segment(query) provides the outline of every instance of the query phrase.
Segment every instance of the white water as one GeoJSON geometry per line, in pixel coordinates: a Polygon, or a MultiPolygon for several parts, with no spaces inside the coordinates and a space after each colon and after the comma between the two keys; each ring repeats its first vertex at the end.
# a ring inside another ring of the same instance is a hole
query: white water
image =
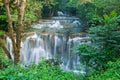
{"type": "Polygon", "coordinates": [[[13,61],[14,61],[14,56],[12,51],[13,49],[12,50],[13,45],[12,47],[12,42],[10,38],[8,37],[6,37],[6,45],[7,49],[10,53],[10,55],[13,61]]]}
{"type": "Polygon", "coordinates": [[[64,13],[61,11],[59,11],[57,12],[58,16],[64,16],[64,13]]]}
{"type": "Polygon", "coordinates": [[[49,21],[45,21],[45,22],[40,21],[40,24],[35,24],[33,28],[39,29],[46,28],[59,28],[57,29],[63,28],[63,27],[60,22],[61,21],[57,21],[53,20],[54,21],[50,20],[49,21]]]}
{"type": "MultiPolygon", "coordinates": [[[[80,58],[76,53],[79,51],[71,49],[75,47],[76,47],[76,46],[84,43],[83,39],[84,40],[89,38],[87,37],[76,37],[67,39],[67,37],[65,35],[61,34],[44,34],[34,33],[33,35],[26,37],[26,39],[22,42],[21,43],[21,49],[20,60],[21,64],[25,64],[25,65],[29,64],[34,63],[38,64],[42,59],[42,58],[49,59],[58,59],[62,62],[60,66],[61,66],[62,69],[68,70],[72,70],[76,72],[79,68],[80,62],[80,58]]],[[[7,43],[8,49],[10,52],[13,59],[12,50],[11,52],[12,48],[11,40],[7,37],[7,43]]]]}

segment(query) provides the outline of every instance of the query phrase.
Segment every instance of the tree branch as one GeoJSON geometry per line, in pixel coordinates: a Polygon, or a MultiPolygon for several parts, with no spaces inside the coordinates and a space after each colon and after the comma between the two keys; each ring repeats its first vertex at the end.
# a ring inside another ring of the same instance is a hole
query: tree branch
{"type": "Polygon", "coordinates": [[[7,49],[4,44],[2,40],[0,38],[0,45],[9,59],[13,59],[12,58],[9,51],[7,49]]]}

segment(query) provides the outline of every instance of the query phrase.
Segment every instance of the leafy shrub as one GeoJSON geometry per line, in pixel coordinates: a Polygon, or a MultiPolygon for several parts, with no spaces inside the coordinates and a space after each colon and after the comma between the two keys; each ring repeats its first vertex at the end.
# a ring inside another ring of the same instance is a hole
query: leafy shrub
{"type": "MultiPolygon", "coordinates": [[[[108,74],[110,73],[107,74],[107,72],[111,72],[115,73],[114,71],[114,69],[110,70],[112,69],[105,64],[109,63],[110,61],[113,62],[114,62],[118,60],[120,56],[119,54],[120,52],[120,27],[117,21],[118,17],[116,12],[114,11],[112,11],[109,15],[105,14],[103,18],[103,22],[105,23],[101,24],[97,25],[99,26],[91,27],[88,31],[90,35],[92,44],[91,42],[91,44],[83,44],[79,46],[78,47],[78,48],[80,52],[79,53],[80,58],[81,56],[81,61],[82,61],[85,66],[86,64],[86,68],[89,75],[94,75],[90,77],[90,80],[101,80],[101,77],[103,78],[102,80],[106,79],[108,78],[103,76],[107,75],[105,76],[110,75],[108,76],[112,75],[112,73],[108,74]],[[100,74],[101,76],[99,78],[98,77],[100,74]],[[95,75],[98,75],[96,78],[95,75]],[[104,73],[103,75],[101,74],[104,73]],[[105,69],[105,73],[104,71],[105,69]],[[95,78],[92,78],[93,77],[95,78]]],[[[111,80],[115,79],[116,80],[118,78],[115,74],[114,79],[112,76],[111,80]]],[[[117,67],[119,68],[120,67],[116,65],[116,67],[117,67]]]]}
{"type": "Polygon", "coordinates": [[[109,61],[106,66],[107,66],[107,69],[106,70],[102,70],[90,76],[89,75],[89,80],[107,80],[105,79],[110,80],[119,80],[120,78],[120,59],[116,60],[118,61],[113,62],[109,61]]]}
{"type": "Polygon", "coordinates": [[[95,43],[99,46],[103,48],[101,49],[107,48],[111,49],[109,50],[120,51],[119,48],[120,50],[120,41],[119,43],[120,39],[120,34],[119,36],[120,32],[120,29],[119,31],[120,27],[117,22],[117,17],[118,19],[117,13],[114,11],[113,11],[108,15],[105,14],[103,18],[104,24],[103,25],[99,25],[95,27],[91,27],[88,32],[90,33],[92,38],[94,42],[95,43]]]}
{"type": "Polygon", "coordinates": [[[43,61],[38,65],[34,65],[34,64],[27,67],[22,66],[22,67],[19,65],[12,65],[5,69],[0,71],[0,79],[15,80],[79,80],[79,78],[77,77],[72,73],[61,70],[58,66],[51,66],[44,61],[43,61]]]}
{"type": "Polygon", "coordinates": [[[5,68],[9,65],[9,61],[10,62],[8,58],[7,57],[6,58],[3,50],[0,46],[0,69],[3,69],[5,68]]]}

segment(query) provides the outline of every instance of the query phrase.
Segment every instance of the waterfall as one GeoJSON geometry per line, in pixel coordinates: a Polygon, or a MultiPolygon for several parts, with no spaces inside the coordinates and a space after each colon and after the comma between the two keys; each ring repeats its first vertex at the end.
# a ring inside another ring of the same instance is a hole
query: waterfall
{"type": "Polygon", "coordinates": [[[6,46],[7,50],[10,52],[10,55],[13,61],[14,61],[14,56],[12,52],[13,48],[12,50],[13,45],[12,47],[12,41],[7,35],[6,40],[6,46]]]}
{"type": "Polygon", "coordinates": [[[58,57],[60,60],[62,56],[63,53],[64,55],[65,49],[66,39],[64,35],[56,34],[57,35],[44,34],[40,34],[34,33],[33,35],[26,38],[24,42],[22,42],[21,55],[21,63],[23,63],[27,64],[33,62],[37,64],[38,64],[41,59],[42,61],[43,56],[45,59],[50,59],[58,57]]]}
{"type": "Polygon", "coordinates": [[[78,27],[82,25],[81,24],[78,20],[74,20],[72,23],[72,24],[74,27],[78,27]]]}
{"type": "MultiPolygon", "coordinates": [[[[60,67],[65,70],[72,70],[76,72],[79,70],[79,65],[81,65],[80,60],[80,58],[77,53],[78,53],[78,51],[72,48],[76,47],[81,44],[85,43],[89,43],[90,41],[87,39],[90,37],[85,36],[81,36],[78,34],[71,33],[74,31],[77,32],[77,31],[80,32],[78,28],[81,28],[81,23],[80,23],[78,18],[74,17],[66,17],[62,16],[64,17],[52,17],[52,19],[50,20],[40,20],[38,24],[33,25],[33,29],[42,30],[43,28],[46,32],[44,33],[39,32],[35,31],[33,32],[35,33],[30,33],[30,35],[25,37],[25,39],[23,39],[21,43],[20,56],[20,63],[24,65],[27,65],[33,63],[38,64],[43,58],[46,59],[59,59],[57,60],[61,61],[60,67]],[[62,29],[66,30],[66,28],[71,28],[72,25],[72,27],[71,31],[67,31],[66,33],[60,33],[56,32],[48,33],[48,31],[53,30],[51,29],[58,30],[56,29],[61,30],[62,29]],[[66,24],[68,25],[67,27],[65,26],[66,24]],[[77,24],[77,29],[76,27],[77,24]]],[[[6,44],[7,49],[10,51],[10,55],[12,56],[12,59],[14,59],[14,56],[12,52],[12,42],[8,36],[6,40],[7,41],[6,44]]]]}
{"type": "MultiPolygon", "coordinates": [[[[33,34],[27,37],[26,38],[25,40],[21,42],[21,49],[20,60],[21,64],[25,64],[25,65],[33,63],[38,64],[43,58],[46,59],[58,59],[62,62],[60,66],[61,66],[62,69],[69,70],[75,70],[79,69],[78,65],[80,65],[80,58],[77,54],[76,55],[77,51],[73,49],[71,49],[79,45],[80,44],[84,43],[83,39],[84,40],[88,38],[89,37],[77,37],[69,38],[71,37],[66,37],[66,35],[62,34],[47,34],[33,33],[33,34]]],[[[13,59],[13,55],[11,49],[12,51],[12,46],[11,41],[8,36],[7,39],[7,46],[9,51],[10,51],[12,57],[13,59]]]]}
{"type": "Polygon", "coordinates": [[[61,11],[59,11],[57,12],[58,16],[64,16],[64,13],[61,11]]]}

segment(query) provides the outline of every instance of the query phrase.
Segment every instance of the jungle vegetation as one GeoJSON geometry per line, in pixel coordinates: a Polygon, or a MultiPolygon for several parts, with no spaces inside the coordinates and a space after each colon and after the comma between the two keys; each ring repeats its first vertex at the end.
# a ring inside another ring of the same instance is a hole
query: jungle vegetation
{"type": "Polygon", "coordinates": [[[0,79],[3,80],[29,80],[33,79],[34,80],[119,80],[120,78],[120,0],[0,0],[0,79]],[[80,74],[79,76],[74,74],[73,73],[61,70],[58,65],[54,65],[54,66],[45,62],[44,60],[37,65],[34,65],[34,64],[29,67],[21,67],[19,63],[19,59],[20,45],[21,39],[25,28],[30,26],[33,23],[38,21],[39,19],[44,18],[44,19],[49,18],[54,15],[57,15],[57,11],[61,11],[66,12],[71,15],[76,16],[80,18],[82,22],[82,25],[84,25],[84,31],[88,33],[92,42],[89,44],[84,44],[80,45],[74,49],[76,49],[80,51],[78,53],[82,61],[81,61],[84,66],[85,66],[86,70],[86,74],[80,74]],[[5,45],[5,34],[9,35],[11,37],[14,47],[13,45],[14,58],[15,62],[12,62],[9,53],[6,48],[5,45]],[[14,37],[14,33],[17,34],[17,37],[14,37]]]}

